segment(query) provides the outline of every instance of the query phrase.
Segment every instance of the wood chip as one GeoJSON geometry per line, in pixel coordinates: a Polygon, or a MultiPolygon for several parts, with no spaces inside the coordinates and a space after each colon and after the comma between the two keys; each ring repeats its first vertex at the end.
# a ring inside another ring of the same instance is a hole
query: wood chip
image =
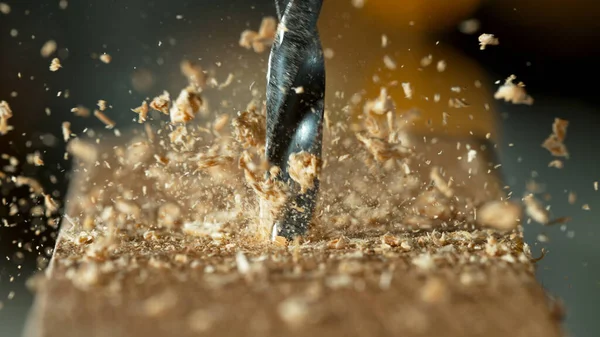
{"type": "Polygon", "coordinates": [[[526,93],[525,88],[524,90],[525,85],[521,82],[515,84],[512,82],[516,79],[516,75],[510,75],[506,80],[504,84],[499,87],[494,95],[494,99],[504,99],[505,102],[510,102],[514,104],[522,104],[531,105],[534,103],[534,99],[526,93]]]}
{"type": "Polygon", "coordinates": [[[306,193],[306,191],[315,187],[315,182],[318,178],[321,165],[319,160],[316,156],[305,151],[294,153],[289,156],[288,163],[288,171],[291,179],[298,183],[301,189],[301,193],[306,193]]]}
{"type": "Polygon", "coordinates": [[[99,100],[97,103],[97,105],[100,111],[103,112],[107,109],[107,102],[104,100],[99,100]]]}
{"type": "Polygon", "coordinates": [[[567,129],[569,122],[565,120],[556,117],[552,127],[553,133],[542,143],[542,147],[546,149],[554,156],[558,157],[562,157],[569,158],[569,153],[564,143],[566,136],[567,129]]]}
{"type": "Polygon", "coordinates": [[[374,100],[370,100],[366,102],[363,109],[364,109],[365,114],[385,115],[389,112],[394,113],[396,112],[395,104],[391,97],[389,96],[386,88],[381,88],[379,96],[374,100]]]}
{"type": "Polygon", "coordinates": [[[386,67],[387,68],[391,70],[395,70],[397,68],[397,64],[396,63],[389,55],[385,55],[383,59],[384,64],[386,67]]]}
{"type": "Polygon", "coordinates": [[[100,61],[106,64],[107,64],[111,63],[112,59],[112,56],[108,54],[104,53],[105,54],[100,55],[99,60],[100,58],[100,61]]]}
{"type": "Polygon", "coordinates": [[[413,91],[410,83],[403,83],[401,84],[406,98],[408,99],[412,99],[413,95],[413,91]]]}
{"type": "Polygon", "coordinates": [[[492,34],[485,34],[485,33],[480,35],[478,39],[479,41],[480,46],[480,50],[485,50],[486,46],[491,45],[499,45],[499,40],[492,34]]]}
{"type": "Polygon", "coordinates": [[[185,60],[180,63],[180,70],[183,75],[188,79],[189,84],[198,90],[204,89],[207,83],[207,79],[205,74],[201,66],[189,60],[185,60]]]}
{"type": "Polygon", "coordinates": [[[157,111],[161,112],[166,115],[169,115],[169,109],[171,100],[168,92],[164,91],[162,95],[156,97],[152,100],[149,107],[157,111]]]}
{"type": "Polygon", "coordinates": [[[562,169],[564,166],[563,162],[560,160],[557,159],[552,161],[548,164],[548,167],[552,167],[560,169],[562,169]]]}
{"type": "Polygon", "coordinates": [[[199,94],[191,87],[183,89],[171,108],[170,111],[170,118],[172,123],[187,123],[194,119],[197,113],[200,112],[201,106],[202,108],[203,101],[199,94]]]}
{"type": "Polygon", "coordinates": [[[56,41],[52,40],[48,40],[48,41],[44,43],[44,44],[41,48],[40,53],[42,57],[47,58],[51,56],[56,50],[57,49],[57,45],[56,41]]]}
{"type": "Polygon", "coordinates": [[[438,72],[444,72],[447,66],[447,64],[445,60],[441,60],[437,62],[437,64],[436,68],[438,72]]]}
{"type": "Polygon", "coordinates": [[[147,120],[147,116],[149,111],[149,107],[147,102],[145,101],[143,101],[141,106],[131,110],[139,115],[138,119],[138,123],[143,123],[147,120]]]}
{"type": "Polygon", "coordinates": [[[523,198],[523,201],[526,207],[526,211],[527,215],[535,221],[541,224],[545,225],[549,223],[549,215],[546,209],[542,205],[540,201],[533,196],[533,194],[530,194],[523,198]]]}
{"type": "Polygon", "coordinates": [[[64,141],[67,142],[70,138],[72,133],[70,129],[71,123],[67,121],[66,121],[62,123],[62,133],[64,141]]]}
{"type": "Polygon", "coordinates": [[[106,128],[111,129],[112,127],[113,129],[116,124],[114,121],[107,116],[101,111],[97,110],[94,111],[94,116],[98,118],[101,122],[105,124],[106,128]]]}
{"type": "Polygon", "coordinates": [[[84,117],[89,117],[91,114],[89,109],[83,106],[78,106],[73,108],[72,107],[71,111],[75,116],[84,117]]]}
{"type": "Polygon", "coordinates": [[[568,196],[568,200],[569,204],[574,205],[576,203],[577,199],[577,195],[573,192],[569,192],[568,196]]]}
{"type": "Polygon", "coordinates": [[[450,198],[454,195],[454,191],[450,188],[450,186],[441,175],[440,172],[439,167],[435,166],[431,168],[430,174],[430,178],[434,183],[435,186],[442,194],[448,198],[450,198]]]}
{"type": "Polygon", "coordinates": [[[258,32],[250,30],[246,30],[242,32],[239,41],[239,45],[247,49],[253,49],[257,53],[261,53],[263,52],[272,45],[275,35],[276,35],[277,23],[276,19],[272,17],[263,18],[258,32]]]}
{"type": "Polygon", "coordinates": [[[50,67],[49,65],[49,70],[53,72],[55,72],[59,70],[62,66],[60,61],[58,58],[54,58],[51,62],[50,67]]]}
{"type": "Polygon", "coordinates": [[[8,120],[12,117],[13,117],[13,113],[9,105],[6,101],[0,101],[0,135],[5,135],[14,128],[8,124],[8,120]]]}

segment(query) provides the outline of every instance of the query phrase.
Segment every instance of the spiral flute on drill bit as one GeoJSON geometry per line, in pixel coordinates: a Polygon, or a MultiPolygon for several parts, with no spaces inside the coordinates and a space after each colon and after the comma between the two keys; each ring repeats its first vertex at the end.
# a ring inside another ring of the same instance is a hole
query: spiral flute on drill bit
{"type": "MultiPolygon", "coordinates": [[[[320,164],[322,141],[322,125],[324,109],[325,75],[323,52],[316,25],[323,0],[276,0],[276,6],[280,22],[270,55],[267,79],[267,117],[266,158],[271,165],[280,167],[281,171],[277,178],[287,182],[290,187],[288,198],[285,204],[274,217],[263,217],[261,221],[269,222],[266,226],[272,226],[272,239],[280,236],[290,239],[305,234],[312,218],[316,202],[319,186],[318,176],[314,176],[313,181],[308,188],[302,187],[290,174],[290,156],[304,155],[314,159],[306,162],[320,164]]],[[[261,205],[261,216],[267,213],[267,205],[261,205]]]]}

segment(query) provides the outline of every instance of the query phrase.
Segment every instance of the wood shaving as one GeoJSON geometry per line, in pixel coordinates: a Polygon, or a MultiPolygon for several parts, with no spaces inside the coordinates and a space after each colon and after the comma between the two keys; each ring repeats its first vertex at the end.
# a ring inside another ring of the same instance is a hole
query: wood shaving
{"type": "Polygon", "coordinates": [[[526,208],[525,208],[527,215],[535,221],[541,224],[545,225],[549,223],[550,219],[549,215],[546,209],[542,205],[540,201],[533,196],[533,194],[529,194],[522,199],[524,203],[526,208]]]}
{"type": "Polygon", "coordinates": [[[171,123],[187,123],[194,119],[197,113],[200,112],[201,106],[202,108],[203,101],[199,94],[195,91],[193,87],[188,87],[183,89],[171,108],[170,111],[170,117],[171,123]]]}
{"type": "Polygon", "coordinates": [[[388,35],[382,34],[381,39],[381,46],[382,48],[386,48],[388,46],[389,40],[387,36],[388,35]]]}
{"type": "Polygon", "coordinates": [[[327,247],[331,249],[345,249],[349,244],[350,243],[349,239],[344,236],[340,236],[342,237],[331,240],[327,243],[327,247]]]}
{"type": "Polygon", "coordinates": [[[56,41],[52,40],[48,40],[48,41],[44,43],[44,44],[41,48],[40,53],[42,57],[47,58],[51,56],[56,50],[57,49],[57,45],[56,41]]]}
{"type": "Polygon", "coordinates": [[[60,61],[58,58],[53,58],[49,67],[49,70],[53,72],[55,72],[59,70],[62,66],[60,61]]]}
{"type": "Polygon", "coordinates": [[[316,156],[305,151],[294,153],[289,156],[288,163],[288,171],[291,179],[300,185],[301,193],[306,193],[306,191],[315,187],[315,182],[318,178],[321,165],[319,160],[316,156]]]}
{"type": "Polygon", "coordinates": [[[436,68],[438,72],[444,72],[447,66],[447,64],[445,60],[441,60],[437,62],[437,64],[436,68]]]}
{"type": "Polygon", "coordinates": [[[384,115],[388,113],[388,112],[395,113],[396,109],[395,104],[391,97],[389,96],[386,88],[381,88],[379,96],[374,100],[370,100],[365,103],[364,108],[364,112],[367,114],[384,115]]]}
{"type": "Polygon", "coordinates": [[[453,197],[454,193],[454,192],[450,187],[450,186],[441,175],[439,167],[435,166],[437,167],[432,167],[431,171],[430,172],[430,179],[434,182],[434,186],[445,196],[449,198],[453,197]]]}
{"type": "Polygon", "coordinates": [[[78,106],[73,108],[72,107],[71,111],[75,116],[84,117],[89,117],[91,114],[89,109],[83,106],[78,106]]]}
{"type": "Polygon", "coordinates": [[[225,81],[221,83],[218,85],[218,89],[221,90],[230,86],[233,81],[235,77],[232,73],[229,73],[225,81]]]}
{"type": "Polygon", "coordinates": [[[0,135],[5,135],[14,128],[8,124],[8,120],[12,117],[13,117],[13,113],[9,105],[6,101],[0,101],[0,135]]]}
{"type": "Polygon", "coordinates": [[[480,35],[478,39],[479,41],[480,46],[480,50],[485,50],[486,46],[491,45],[489,46],[499,45],[499,40],[492,34],[485,34],[485,33],[480,35]]]}
{"type": "Polygon", "coordinates": [[[144,123],[147,119],[149,108],[148,103],[145,101],[143,101],[141,106],[131,110],[139,115],[138,119],[138,123],[144,123]]]}
{"type": "Polygon", "coordinates": [[[95,110],[94,112],[94,116],[100,120],[101,122],[105,124],[106,128],[111,129],[112,127],[113,129],[116,124],[116,122],[115,122],[107,116],[101,111],[99,110],[95,110]]]}
{"type": "Polygon", "coordinates": [[[225,114],[224,114],[217,116],[213,125],[213,129],[217,132],[221,132],[227,125],[229,120],[229,115],[225,114]]]}
{"type": "Polygon", "coordinates": [[[569,123],[568,121],[559,118],[555,118],[552,128],[554,132],[542,143],[542,147],[546,149],[554,156],[558,157],[562,157],[569,158],[569,153],[564,143],[563,143],[566,137],[567,128],[569,123]]]}
{"type": "Polygon", "coordinates": [[[521,206],[515,203],[506,201],[494,200],[495,201],[490,201],[481,206],[477,211],[477,221],[480,225],[493,228],[504,231],[513,230],[519,225],[522,211],[521,206]]]}
{"type": "Polygon", "coordinates": [[[277,27],[277,23],[276,18],[270,17],[263,18],[258,32],[250,30],[246,30],[242,32],[239,41],[239,45],[247,49],[253,49],[257,53],[261,53],[271,46],[275,37],[277,27]]]}
{"type": "Polygon", "coordinates": [[[397,64],[396,63],[389,55],[385,55],[383,59],[384,64],[386,67],[387,68],[391,70],[395,70],[397,68],[397,64]]]}
{"type": "Polygon", "coordinates": [[[504,84],[500,86],[494,95],[494,99],[504,99],[505,102],[510,102],[514,104],[522,104],[531,105],[534,103],[534,99],[526,93],[525,88],[524,90],[525,85],[521,82],[515,84],[512,82],[516,79],[516,75],[510,75],[506,80],[504,84]]]}
{"type": "Polygon", "coordinates": [[[43,166],[44,164],[44,162],[41,155],[37,150],[36,152],[27,155],[27,162],[36,166],[43,166]]]}
{"type": "Polygon", "coordinates": [[[185,60],[180,63],[180,70],[183,75],[188,79],[189,85],[199,90],[206,88],[207,78],[201,66],[195,63],[188,60],[185,60]]]}
{"type": "Polygon", "coordinates": [[[401,84],[406,98],[408,99],[412,99],[413,95],[413,90],[410,83],[406,83],[406,82],[401,84]]]}
{"type": "Polygon", "coordinates": [[[568,196],[568,200],[569,204],[574,205],[576,203],[577,199],[577,195],[573,192],[569,192],[568,196]]]}
{"type": "Polygon", "coordinates": [[[562,169],[564,167],[564,163],[560,160],[557,159],[552,161],[548,164],[548,167],[553,167],[558,169],[562,169]]]}
{"type": "Polygon", "coordinates": [[[358,140],[362,143],[378,162],[383,163],[393,158],[400,159],[406,157],[407,153],[406,150],[377,138],[367,136],[361,133],[357,133],[356,136],[358,140]]]}
{"type": "Polygon", "coordinates": [[[107,108],[107,102],[104,100],[99,100],[97,103],[97,105],[100,111],[104,112],[107,108]]]}
{"type": "Polygon", "coordinates": [[[170,102],[171,102],[170,96],[168,92],[164,91],[162,95],[156,97],[152,100],[149,107],[157,111],[161,112],[166,115],[169,115],[170,102]]]}
{"type": "Polygon", "coordinates": [[[265,126],[266,124],[266,117],[252,110],[242,112],[238,117],[233,119],[232,124],[234,131],[234,137],[245,149],[253,147],[259,148],[263,148],[265,144],[266,132],[265,126]]]}
{"type": "Polygon", "coordinates": [[[425,67],[429,66],[433,61],[433,56],[430,54],[424,57],[420,60],[420,66],[424,68],[425,67]]]}
{"type": "Polygon", "coordinates": [[[106,64],[107,64],[111,63],[112,59],[112,56],[108,54],[105,53],[99,56],[100,61],[106,64]]]}
{"type": "Polygon", "coordinates": [[[555,120],[552,126],[553,133],[560,142],[564,141],[566,137],[567,129],[569,122],[565,120],[559,118],[555,118],[555,120]]]}
{"type": "Polygon", "coordinates": [[[28,186],[30,192],[35,194],[38,195],[42,195],[43,193],[43,189],[41,184],[35,179],[29,177],[21,176],[17,176],[12,178],[14,183],[17,187],[28,186]]]}
{"type": "Polygon", "coordinates": [[[44,194],[44,205],[46,209],[45,213],[46,217],[49,217],[58,211],[58,206],[57,204],[50,195],[46,194],[44,194]]]}
{"type": "Polygon", "coordinates": [[[62,133],[64,141],[67,142],[70,138],[72,133],[70,129],[71,125],[71,123],[66,121],[62,123],[62,133]]]}

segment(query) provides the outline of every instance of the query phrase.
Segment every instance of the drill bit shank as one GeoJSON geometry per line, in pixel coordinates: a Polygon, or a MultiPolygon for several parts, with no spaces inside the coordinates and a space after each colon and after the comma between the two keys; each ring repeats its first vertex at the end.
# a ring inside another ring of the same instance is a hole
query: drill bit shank
{"type": "Polygon", "coordinates": [[[311,221],[315,206],[319,187],[318,177],[314,182],[313,187],[301,193],[298,184],[291,180],[288,169],[288,159],[291,154],[305,151],[320,159],[322,143],[322,125],[324,108],[325,76],[323,53],[316,26],[323,0],[276,0],[280,24],[274,41],[269,60],[267,92],[267,124],[266,157],[270,164],[278,166],[281,170],[280,178],[287,182],[290,187],[290,193],[286,202],[280,213],[274,219],[272,230],[272,237],[281,236],[290,239],[305,234],[311,221]]]}

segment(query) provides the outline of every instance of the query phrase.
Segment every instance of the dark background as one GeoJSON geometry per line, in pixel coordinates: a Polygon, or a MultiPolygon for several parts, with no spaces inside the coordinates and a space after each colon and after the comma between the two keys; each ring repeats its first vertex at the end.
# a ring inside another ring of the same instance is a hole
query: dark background
{"type": "MultiPolygon", "coordinates": [[[[0,100],[8,100],[15,115],[10,121],[16,130],[0,138],[0,152],[14,155],[22,161],[34,148],[43,150],[46,166],[39,168],[24,167],[23,174],[37,177],[60,201],[65,194],[68,181],[69,162],[62,159],[64,148],[59,127],[64,120],[72,120],[74,133],[86,127],[102,130],[102,125],[94,119],[73,118],[69,110],[80,103],[92,108],[98,99],[106,99],[113,107],[112,111],[125,111],[120,115],[111,114],[120,125],[130,125],[133,115],[127,112],[145,97],[167,90],[179,89],[185,82],[179,74],[179,61],[183,58],[200,59],[204,65],[223,61],[224,73],[240,64],[258,64],[244,69],[247,77],[263,81],[267,54],[256,55],[237,46],[238,34],[248,27],[256,29],[262,17],[275,14],[271,1],[257,0],[150,1],[136,0],[107,1],[95,0],[70,1],[67,10],[59,10],[58,1],[0,0],[11,4],[12,12],[8,15],[0,14],[0,100]],[[48,71],[49,59],[42,59],[38,49],[49,39],[56,39],[65,68],[54,74],[48,71]],[[154,75],[154,85],[147,93],[132,90],[131,73],[149,71],[154,75]],[[114,59],[109,66],[92,59],[90,54],[108,52],[114,59]],[[41,138],[56,134],[58,146],[42,146],[41,138]],[[57,97],[57,92],[69,89],[70,98],[57,97]],[[18,37],[10,37],[10,29],[18,29],[18,37]],[[52,110],[51,117],[43,111],[47,106],[52,110]],[[51,182],[50,175],[57,176],[57,184],[51,182]],[[24,145],[31,140],[32,149],[24,145]]],[[[593,181],[600,181],[599,159],[600,151],[597,72],[600,53],[599,6],[596,1],[561,1],[522,0],[517,1],[484,1],[472,16],[482,21],[482,32],[492,32],[501,38],[501,45],[484,54],[478,50],[476,36],[462,34],[453,27],[429,34],[431,39],[454,47],[483,66],[492,82],[514,72],[527,84],[527,90],[537,100],[533,106],[516,106],[494,102],[503,117],[502,163],[506,180],[516,195],[522,195],[527,181],[533,177],[545,186],[551,196],[552,213],[557,216],[570,216],[574,219],[565,226],[543,227],[535,224],[525,225],[526,239],[537,255],[543,246],[550,252],[538,265],[538,278],[550,293],[564,299],[567,311],[565,329],[574,336],[600,336],[600,324],[597,320],[600,300],[600,264],[599,225],[600,193],[593,190],[593,181]],[[563,170],[546,168],[551,156],[539,146],[548,134],[555,116],[570,120],[567,142],[571,155],[563,170]],[[537,4],[538,12],[522,12],[519,7],[524,4],[537,4]],[[578,200],[574,206],[567,203],[568,191],[577,192],[578,200]],[[547,234],[550,241],[545,243],[536,242],[539,233],[547,234]],[[590,204],[591,211],[580,210],[583,203],[590,204]]],[[[12,228],[0,227],[0,309],[0,336],[18,336],[33,297],[25,287],[25,282],[47,258],[53,243],[54,230],[49,228],[36,235],[41,224],[27,217],[8,217],[0,205],[0,217],[18,225],[12,228]],[[15,298],[7,299],[12,291],[15,298]]],[[[8,191],[1,186],[2,197],[25,196],[24,190],[8,191]]],[[[353,11],[351,15],[361,15],[361,11],[353,11]]]]}

